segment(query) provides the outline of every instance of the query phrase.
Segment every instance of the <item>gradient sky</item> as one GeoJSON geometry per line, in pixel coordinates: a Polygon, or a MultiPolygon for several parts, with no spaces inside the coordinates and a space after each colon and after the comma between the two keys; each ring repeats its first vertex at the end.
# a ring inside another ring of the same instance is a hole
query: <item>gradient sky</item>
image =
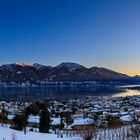
{"type": "Polygon", "coordinates": [[[140,0],[0,0],[0,64],[19,62],[32,63],[36,62],[53,66],[63,62],[69,61],[79,63],[88,67],[93,66],[100,66],[110,68],[117,71],[129,74],[130,75],[140,74],[140,0]]]}

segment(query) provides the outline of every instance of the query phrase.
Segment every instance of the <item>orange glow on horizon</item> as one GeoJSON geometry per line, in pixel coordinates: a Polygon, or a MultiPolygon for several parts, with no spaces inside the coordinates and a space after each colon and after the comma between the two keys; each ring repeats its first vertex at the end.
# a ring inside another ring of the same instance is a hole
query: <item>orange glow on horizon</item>
{"type": "Polygon", "coordinates": [[[134,71],[136,72],[122,70],[123,71],[119,71],[120,73],[127,74],[127,75],[132,77],[136,76],[140,76],[140,72],[138,71],[134,71]]]}

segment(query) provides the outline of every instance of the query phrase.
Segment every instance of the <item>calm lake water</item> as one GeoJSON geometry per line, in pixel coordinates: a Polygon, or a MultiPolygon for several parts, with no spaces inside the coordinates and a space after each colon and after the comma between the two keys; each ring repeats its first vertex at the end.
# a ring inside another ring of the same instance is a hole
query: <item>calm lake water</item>
{"type": "MultiPolygon", "coordinates": [[[[125,86],[127,87],[122,86],[124,87],[103,87],[85,88],[0,88],[0,99],[7,100],[24,100],[28,101],[37,100],[42,100],[49,97],[52,98],[72,98],[77,97],[94,96],[127,96],[140,95],[140,90],[134,90],[128,89],[126,88],[131,86],[125,86]]],[[[140,88],[140,85],[139,86],[140,88]]]]}

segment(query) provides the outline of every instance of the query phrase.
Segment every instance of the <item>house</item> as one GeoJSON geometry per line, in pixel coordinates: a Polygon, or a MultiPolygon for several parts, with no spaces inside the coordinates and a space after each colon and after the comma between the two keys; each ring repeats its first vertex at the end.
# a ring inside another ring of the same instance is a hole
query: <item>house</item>
{"type": "Polygon", "coordinates": [[[40,117],[38,115],[34,116],[35,115],[30,115],[28,118],[28,126],[33,127],[38,127],[40,121],[40,117]]]}
{"type": "Polygon", "coordinates": [[[94,128],[94,120],[89,118],[78,118],[74,119],[74,122],[69,126],[73,129],[78,130],[90,128],[94,128]]]}

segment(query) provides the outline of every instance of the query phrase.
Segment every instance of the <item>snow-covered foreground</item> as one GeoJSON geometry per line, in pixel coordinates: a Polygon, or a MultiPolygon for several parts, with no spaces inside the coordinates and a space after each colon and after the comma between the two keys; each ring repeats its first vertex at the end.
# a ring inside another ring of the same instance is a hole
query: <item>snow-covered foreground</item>
{"type": "Polygon", "coordinates": [[[46,134],[31,132],[27,132],[25,136],[24,132],[18,131],[12,129],[8,129],[10,128],[0,126],[0,140],[14,140],[11,138],[15,137],[15,140],[47,140],[45,139],[54,140],[81,140],[81,138],[75,138],[77,137],[69,138],[57,138],[57,135],[51,134],[46,134]]]}
{"type": "Polygon", "coordinates": [[[98,129],[94,131],[92,131],[88,130],[77,133],[73,131],[72,133],[72,131],[67,135],[71,137],[72,136],[80,136],[84,138],[88,138],[85,136],[91,136],[92,134],[92,140],[140,140],[140,126],[138,125],[125,125],[127,126],[123,126],[119,128],[113,129],[98,129]]]}
{"type": "MultiPolygon", "coordinates": [[[[48,140],[46,139],[53,140],[83,140],[83,139],[79,137],[86,136],[88,136],[88,134],[91,134],[85,131],[84,133],[84,130],[81,134],[80,132],[76,133],[74,131],[70,131],[70,133],[69,134],[63,133],[64,138],[57,137],[57,135],[53,134],[44,134],[36,132],[30,132],[30,131],[26,133],[26,135],[25,136],[24,132],[18,131],[11,129],[7,128],[9,127],[4,127],[0,126],[0,140],[48,140]]],[[[125,126],[117,129],[100,129],[96,131],[94,131],[92,140],[140,140],[140,129],[133,131],[133,134],[131,130],[133,128],[130,126],[125,126]],[[136,136],[137,133],[137,138],[136,136]]]]}

